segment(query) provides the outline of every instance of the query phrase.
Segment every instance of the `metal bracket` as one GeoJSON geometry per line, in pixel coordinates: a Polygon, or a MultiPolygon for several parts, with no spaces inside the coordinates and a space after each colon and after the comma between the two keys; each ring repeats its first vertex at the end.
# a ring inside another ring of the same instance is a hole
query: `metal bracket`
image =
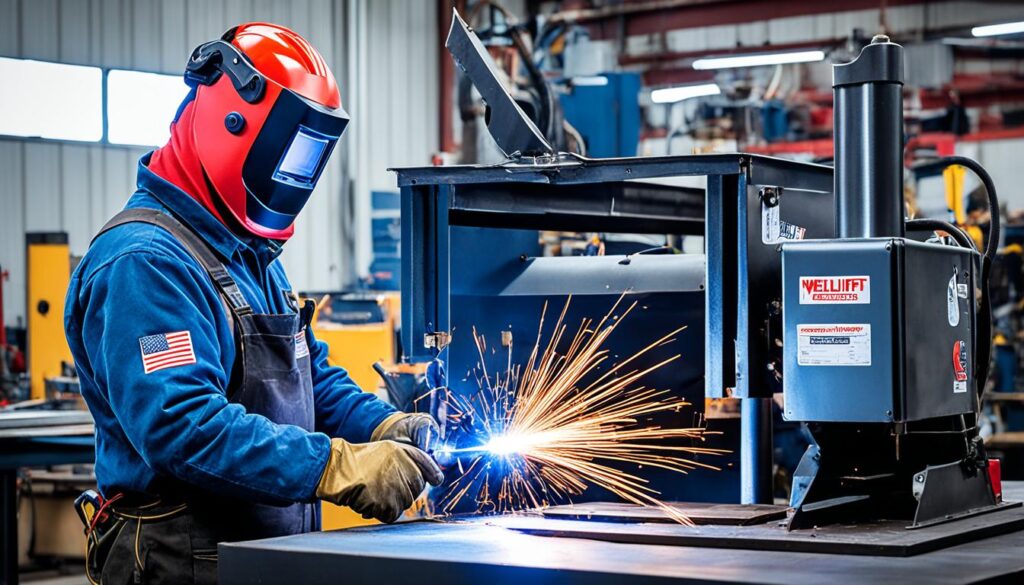
{"type": "Polygon", "coordinates": [[[435,332],[431,333],[424,334],[424,347],[428,349],[435,349],[439,351],[443,349],[449,345],[451,341],[451,335],[447,332],[435,332]]]}

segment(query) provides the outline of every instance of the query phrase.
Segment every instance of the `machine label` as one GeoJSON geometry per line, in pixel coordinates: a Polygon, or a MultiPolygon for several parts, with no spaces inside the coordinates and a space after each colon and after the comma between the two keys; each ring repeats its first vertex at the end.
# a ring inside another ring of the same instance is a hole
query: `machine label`
{"type": "Polygon", "coordinates": [[[957,284],[957,275],[955,271],[948,284],[947,291],[947,318],[948,324],[952,327],[958,326],[960,321],[960,312],[958,291],[957,284]]]}
{"type": "Polygon", "coordinates": [[[805,366],[871,366],[871,333],[870,324],[798,324],[798,365],[805,366]]]}
{"type": "Polygon", "coordinates": [[[800,304],[870,304],[870,280],[868,276],[808,276],[800,278],[800,304]]]}
{"type": "Polygon", "coordinates": [[[806,234],[806,229],[797,225],[786,222],[780,218],[779,205],[771,207],[762,204],[762,242],[767,245],[776,244],[786,241],[803,240],[806,234]]]}

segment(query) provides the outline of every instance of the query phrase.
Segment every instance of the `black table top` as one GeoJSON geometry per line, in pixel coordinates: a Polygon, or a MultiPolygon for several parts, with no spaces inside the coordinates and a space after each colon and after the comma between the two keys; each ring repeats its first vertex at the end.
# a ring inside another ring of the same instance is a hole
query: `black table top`
{"type": "MultiPolygon", "coordinates": [[[[942,584],[967,583],[1002,577],[1024,584],[1024,530],[905,558],[749,550],[731,550],[697,547],[628,544],[573,538],[557,538],[524,534],[504,528],[493,518],[480,517],[454,522],[418,521],[220,545],[220,582],[238,583],[279,578],[295,582],[336,583],[342,574],[346,584],[371,583],[442,583],[485,582],[489,585],[537,582],[580,583],[769,583],[800,585],[896,582],[942,584]]],[[[1024,482],[1006,482],[1003,492],[1008,500],[1024,499],[1024,482]]]]}

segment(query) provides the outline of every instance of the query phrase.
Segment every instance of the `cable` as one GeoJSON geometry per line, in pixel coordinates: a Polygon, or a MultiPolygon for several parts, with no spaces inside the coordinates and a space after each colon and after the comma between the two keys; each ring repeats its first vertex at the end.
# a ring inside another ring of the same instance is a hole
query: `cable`
{"type": "Polygon", "coordinates": [[[962,247],[977,251],[975,245],[972,239],[959,228],[948,222],[942,220],[927,218],[919,218],[906,221],[906,228],[911,231],[945,231],[962,247]]]}
{"type": "Polygon", "coordinates": [[[990,175],[977,161],[967,157],[957,155],[949,156],[916,164],[911,167],[915,172],[922,171],[934,171],[943,170],[949,166],[958,165],[971,169],[981,181],[985,188],[991,217],[988,241],[985,248],[984,255],[990,262],[994,260],[998,246],[1001,233],[1001,224],[999,214],[999,205],[996,190],[990,175]]]}
{"type": "Polygon", "coordinates": [[[991,267],[998,249],[1001,234],[1000,211],[997,193],[991,176],[978,162],[970,158],[959,155],[943,157],[936,160],[916,164],[911,167],[915,172],[924,170],[937,171],[955,165],[963,166],[974,172],[984,185],[989,205],[990,217],[989,232],[982,261],[980,282],[981,298],[979,305],[979,336],[984,342],[979,344],[976,362],[976,370],[979,374],[977,391],[980,409],[983,399],[984,387],[988,378],[992,348],[992,333],[993,327],[991,301],[989,286],[991,267]]]}

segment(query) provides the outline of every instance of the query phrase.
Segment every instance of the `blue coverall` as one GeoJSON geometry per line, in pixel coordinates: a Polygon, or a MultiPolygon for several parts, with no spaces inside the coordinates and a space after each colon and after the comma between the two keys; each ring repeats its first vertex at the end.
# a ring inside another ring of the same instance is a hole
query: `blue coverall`
{"type": "MultiPolygon", "coordinates": [[[[135,223],[120,226],[98,237],[72,276],[66,302],[65,327],[83,390],[82,394],[96,421],[96,474],[101,492],[108,496],[117,492],[158,493],[163,482],[170,477],[218,494],[266,503],[312,501],[329,454],[330,436],[353,442],[366,442],[378,424],[396,410],[357,386],[343,368],[327,365],[327,346],[307,333],[311,362],[317,433],[289,425],[278,425],[227,400],[226,393],[236,352],[231,325],[220,297],[202,266],[165,231],[152,225],[135,223]],[[140,338],[189,330],[196,362],[144,373],[140,338]]],[[[289,310],[291,286],[277,257],[280,245],[262,239],[242,240],[190,196],[148,170],[148,154],[139,161],[137,190],[128,201],[127,208],[143,207],[170,211],[210,243],[256,313],[282,313],[289,310]]]]}

